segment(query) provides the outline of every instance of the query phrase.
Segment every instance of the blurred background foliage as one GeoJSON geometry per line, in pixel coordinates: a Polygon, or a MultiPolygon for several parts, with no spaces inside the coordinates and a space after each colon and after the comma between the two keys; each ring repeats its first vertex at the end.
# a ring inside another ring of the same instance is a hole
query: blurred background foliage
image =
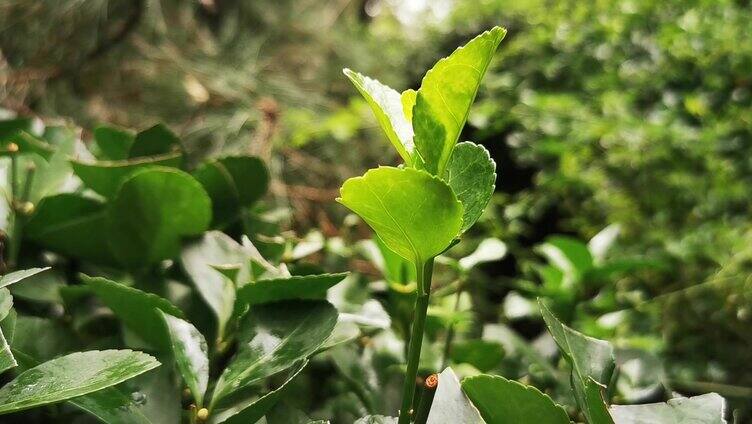
{"type": "MultiPolygon", "coordinates": [[[[462,138],[486,145],[499,167],[496,199],[459,253],[468,254],[486,237],[503,239],[509,253],[470,272],[473,318],[467,334],[487,337],[489,324],[504,323],[531,340],[543,328],[530,303],[537,295],[552,299],[562,319],[591,335],[608,338],[626,353],[636,349],[668,358],[663,385],[690,392],[717,391],[738,405],[749,405],[752,394],[752,288],[752,205],[749,188],[752,182],[752,18],[749,0],[626,1],[456,0],[399,2],[395,0],[271,1],[231,0],[86,0],[48,1],[6,0],[0,3],[0,102],[6,115],[36,116],[89,128],[102,121],[139,130],[164,121],[180,136],[194,160],[224,152],[247,152],[261,156],[270,166],[273,180],[266,207],[283,215],[283,228],[308,236],[300,240],[356,240],[369,234],[333,202],[341,181],[379,163],[393,163],[395,156],[377,129],[370,111],[341,74],[343,66],[355,69],[399,89],[418,86],[424,69],[478,32],[500,23],[509,31],[483,85],[462,138]],[[611,249],[598,249],[598,240],[614,239],[611,249]]],[[[313,261],[344,268],[332,243],[313,261]]],[[[378,272],[363,257],[353,253],[346,264],[370,276],[378,272]]],[[[398,291],[387,301],[392,317],[402,315],[398,291]]],[[[445,310],[462,310],[459,295],[445,310]]]]}

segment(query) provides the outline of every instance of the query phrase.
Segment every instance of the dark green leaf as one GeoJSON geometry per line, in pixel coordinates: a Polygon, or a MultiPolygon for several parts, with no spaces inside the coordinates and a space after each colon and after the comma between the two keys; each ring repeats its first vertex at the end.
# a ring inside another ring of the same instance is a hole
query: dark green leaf
{"type": "Polygon", "coordinates": [[[277,402],[290,382],[297,377],[307,364],[308,360],[302,360],[298,365],[293,367],[285,381],[278,387],[261,396],[253,396],[229,407],[218,411],[211,421],[214,424],[238,424],[255,423],[263,417],[277,402]]]}
{"type": "Polygon", "coordinates": [[[0,321],[2,321],[9,313],[13,305],[13,298],[9,290],[5,288],[0,288],[0,321]]]}
{"type": "Polygon", "coordinates": [[[87,187],[107,198],[114,197],[123,181],[134,172],[140,169],[151,166],[162,166],[174,168],[179,168],[182,161],[182,155],[179,153],[171,153],[165,155],[127,160],[119,161],[103,161],[93,162],[71,161],[72,167],[75,173],[83,182],[87,187]]]}
{"type": "Polygon", "coordinates": [[[115,385],[159,366],[159,362],[147,354],[126,350],[76,352],[47,362],[23,372],[0,390],[0,414],[14,412],[81,396],[115,385]]]}
{"type": "Polygon", "coordinates": [[[10,119],[0,120],[0,141],[20,131],[31,132],[33,127],[33,118],[17,118],[15,119],[10,119]]]}
{"type": "Polygon", "coordinates": [[[497,47],[506,34],[506,30],[496,27],[479,35],[464,46],[457,49],[449,57],[439,60],[432,69],[428,71],[422,81],[414,108],[412,121],[415,134],[415,145],[425,167],[432,175],[443,175],[461,131],[464,126],[471,106],[474,100],[483,77],[497,47]]]}
{"type": "Polygon", "coordinates": [[[130,132],[106,126],[99,126],[93,130],[94,139],[97,144],[105,159],[115,161],[128,159],[128,154],[134,142],[135,138],[130,132]]]}
{"type": "Polygon", "coordinates": [[[489,201],[494,191],[496,178],[496,164],[491,158],[489,152],[482,146],[469,142],[464,142],[456,145],[447,166],[444,179],[452,189],[463,206],[463,219],[462,232],[466,231],[478,220],[489,201]]]}
{"type": "Polygon", "coordinates": [[[508,380],[500,376],[481,375],[467,378],[462,383],[462,388],[473,403],[479,410],[486,423],[491,424],[520,423],[553,424],[568,424],[570,420],[565,410],[560,406],[554,403],[552,399],[534,387],[524,385],[515,381],[508,380]]]}
{"type": "Polygon", "coordinates": [[[381,239],[391,250],[415,264],[421,264],[444,251],[459,233],[462,223],[462,206],[448,185],[441,180],[423,171],[407,168],[380,167],[368,171],[364,176],[349,179],[342,185],[340,202],[361,216],[374,230],[381,239]]]}
{"type": "Polygon", "coordinates": [[[284,300],[325,298],[327,290],[344,279],[349,274],[345,273],[339,273],[337,274],[329,274],[294,276],[271,279],[260,280],[243,285],[237,292],[237,300],[242,303],[252,305],[274,302],[284,300]]]}
{"type": "Polygon", "coordinates": [[[203,398],[208,385],[209,373],[208,347],[204,336],[189,322],[165,313],[158,310],[167,327],[170,339],[172,351],[183,380],[191,391],[198,407],[203,406],[203,398]]]}
{"type": "Polygon", "coordinates": [[[37,210],[25,227],[25,235],[47,249],[72,257],[104,264],[113,264],[117,263],[109,248],[105,223],[105,205],[98,201],[75,194],[60,194],[46,198],[38,205],[37,210]],[[83,233],[87,237],[80,237],[83,233]]]}
{"type": "Polygon", "coordinates": [[[539,307],[548,329],[566,359],[572,368],[571,383],[577,402],[590,424],[600,424],[612,422],[603,399],[603,393],[611,379],[615,366],[613,347],[607,342],[589,337],[561,324],[543,302],[539,300],[539,307]]]}
{"type": "Polygon", "coordinates": [[[269,181],[269,173],[261,159],[251,156],[227,156],[203,164],[194,171],[193,175],[203,186],[211,198],[213,207],[213,221],[215,225],[223,226],[236,219],[239,215],[241,208],[250,206],[261,198],[267,192],[269,181]]]}
{"type": "Polygon", "coordinates": [[[211,220],[211,201],[199,183],[189,175],[181,171],[169,168],[154,167],[135,172],[123,182],[120,189],[108,208],[107,219],[110,247],[123,265],[135,268],[146,266],[176,256],[180,250],[180,242],[183,237],[200,234],[207,229],[211,220]]]}
{"type": "Polygon", "coordinates": [[[17,363],[12,353],[9,345],[5,338],[5,337],[1,329],[0,332],[0,373],[17,366],[17,363]]]}
{"type": "Polygon", "coordinates": [[[288,301],[255,306],[246,316],[241,325],[238,338],[239,347],[236,355],[217,381],[212,402],[212,406],[234,392],[245,388],[288,368],[311,355],[327,340],[337,322],[337,310],[326,301],[288,301]]]}
{"type": "Polygon", "coordinates": [[[498,366],[503,358],[504,354],[502,346],[498,343],[481,340],[470,340],[462,342],[457,342],[452,346],[451,355],[452,360],[458,363],[466,363],[472,365],[482,372],[487,372],[498,366]]]}
{"type": "Polygon", "coordinates": [[[180,149],[180,141],[176,135],[163,124],[158,124],[137,134],[130,148],[128,157],[130,158],[161,155],[173,152],[180,149]]]}
{"type": "MultiPolygon", "coordinates": [[[[48,161],[55,151],[54,147],[48,143],[35,137],[24,131],[20,131],[15,134],[8,136],[2,140],[2,144],[5,150],[9,143],[15,143],[18,148],[18,152],[22,154],[31,153],[37,154],[48,161]]],[[[3,155],[12,154],[17,154],[15,153],[7,153],[3,150],[3,155]]]]}
{"type": "Polygon", "coordinates": [[[159,312],[160,311],[179,317],[183,317],[183,313],[168,301],[154,294],[149,293],[100,277],[91,277],[83,275],[82,279],[93,291],[99,299],[117,315],[127,327],[133,331],[146,342],[163,351],[170,350],[170,339],[167,329],[159,312]]]}

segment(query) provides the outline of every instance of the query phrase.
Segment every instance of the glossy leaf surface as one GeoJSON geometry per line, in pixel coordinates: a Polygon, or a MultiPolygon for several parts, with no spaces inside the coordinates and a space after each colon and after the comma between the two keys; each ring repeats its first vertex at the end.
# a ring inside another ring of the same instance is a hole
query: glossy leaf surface
{"type": "Polygon", "coordinates": [[[324,298],[328,289],[343,280],[349,274],[345,273],[339,273],[337,274],[328,274],[293,276],[273,279],[264,279],[246,284],[237,291],[237,298],[239,302],[250,305],[274,302],[283,300],[324,298]]]}
{"type": "Polygon", "coordinates": [[[457,144],[447,166],[444,179],[452,189],[463,206],[463,217],[462,232],[467,231],[480,217],[491,198],[494,191],[496,178],[496,164],[491,158],[489,152],[482,146],[469,142],[463,142],[457,144]]]}
{"type": "Polygon", "coordinates": [[[198,407],[203,406],[203,398],[208,385],[209,375],[208,347],[204,336],[190,323],[184,320],[165,313],[159,309],[159,313],[167,326],[172,352],[183,380],[190,390],[198,407]]]}

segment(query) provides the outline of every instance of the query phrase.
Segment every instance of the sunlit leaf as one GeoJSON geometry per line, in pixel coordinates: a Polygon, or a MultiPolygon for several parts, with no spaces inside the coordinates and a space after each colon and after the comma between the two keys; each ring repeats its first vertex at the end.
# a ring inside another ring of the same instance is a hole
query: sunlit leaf
{"type": "Polygon", "coordinates": [[[506,30],[496,27],[479,35],[464,46],[457,49],[448,57],[440,60],[427,73],[422,81],[414,108],[412,121],[415,134],[414,138],[416,149],[425,164],[425,169],[435,175],[443,175],[445,169],[465,123],[471,106],[474,100],[483,77],[497,47],[506,34],[506,30]]]}
{"type": "Polygon", "coordinates": [[[447,184],[425,172],[409,168],[380,167],[369,171],[364,176],[349,179],[342,185],[340,202],[358,214],[367,222],[390,249],[404,258],[414,263],[421,263],[434,257],[446,249],[459,233],[462,223],[462,206],[447,184]]]}
{"type": "Polygon", "coordinates": [[[464,142],[457,144],[447,166],[444,179],[452,189],[464,207],[462,231],[467,231],[480,217],[494,192],[496,177],[496,165],[485,148],[470,142],[464,142]]]}
{"type": "Polygon", "coordinates": [[[414,148],[412,123],[406,118],[400,93],[378,81],[348,69],[344,69],[344,73],[366,100],[373,112],[378,122],[390,141],[402,158],[407,166],[412,166],[412,155],[414,148]]]}

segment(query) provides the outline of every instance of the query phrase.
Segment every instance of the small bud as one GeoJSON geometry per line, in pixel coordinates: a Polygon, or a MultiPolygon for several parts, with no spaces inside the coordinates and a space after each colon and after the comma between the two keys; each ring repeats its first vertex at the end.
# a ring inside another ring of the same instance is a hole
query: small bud
{"type": "Polygon", "coordinates": [[[182,395],[184,399],[188,399],[191,397],[191,393],[190,389],[186,387],[183,391],[182,394],[182,395]]]}
{"type": "Polygon", "coordinates": [[[34,213],[35,207],[33,203],[31,202],[25,202],[21,204],[19,208],[19,212],[24,215],[28,216],[34,213]]]}
{"type": "Polygon", "coordinates": [[[196,415],[199,420],[204,421],[209,417],[209,412],[207,408],[202,408],[198,410],[197,415],[196,415]]]}
{"type": "Polygon", "coordinates": [[[14,153],[18,151],[19,150],[19,146],[15,143],[12,143],[12,142],[7,145],[7,151],[11,153],[14,153]]]}

